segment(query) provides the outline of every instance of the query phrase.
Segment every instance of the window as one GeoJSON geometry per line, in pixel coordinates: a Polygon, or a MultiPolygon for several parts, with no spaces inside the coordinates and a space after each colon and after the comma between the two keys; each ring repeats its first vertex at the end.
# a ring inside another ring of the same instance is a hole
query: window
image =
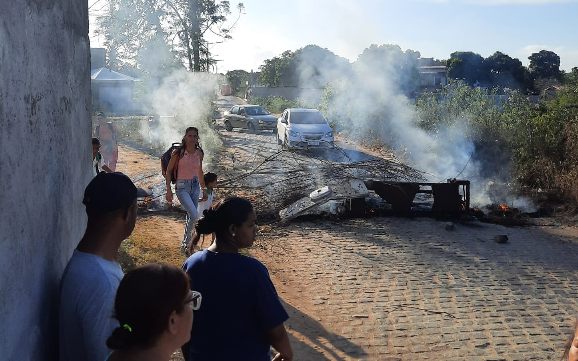
{"type": "Polygon", "coordinates": [[[240,107],[236,106],[232,108],[230,112],[232,114],[238,114],[239,108],[240,107]]]}
{"type": "Polygon", "coordinates": [[[327,123],[323,116],[318,112],[292,112],[291,117],[291,123],[296,124],[323,124],[327,123]]]}

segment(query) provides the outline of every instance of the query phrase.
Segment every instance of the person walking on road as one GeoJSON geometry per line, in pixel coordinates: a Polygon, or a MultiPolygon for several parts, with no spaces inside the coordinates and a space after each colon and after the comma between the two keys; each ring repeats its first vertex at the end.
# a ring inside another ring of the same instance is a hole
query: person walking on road
{"type": "Polygon", "coordinates": [[[187,213],[184,233],[181,245],[181,253],[185,254],[192,236],[192,232],[199,215],[197,210],[199,198],[203,201],[207,200],[206,188],[204,180],[204,175],[202,165],[204,153],[199,143],[199,138],[198,129],[194,127],[188,127],[182,140],[180,147],[173,152],[167,168],[166,177],[166,199],[169,204],[173,201],[173,195],[171,187],[171,182],[173,175],[173,169],[177,166],[177,178],[175,187],[177,198],[187,213]]]}

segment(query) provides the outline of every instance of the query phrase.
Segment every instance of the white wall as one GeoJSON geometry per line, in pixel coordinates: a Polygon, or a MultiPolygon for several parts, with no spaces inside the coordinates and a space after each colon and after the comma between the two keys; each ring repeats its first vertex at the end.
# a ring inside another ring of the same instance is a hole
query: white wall
{"type": "Polygon", "coordinates": [[[0,360],[53,360],[57,354],[57,317],[58,283],[63,270],[85,228],[85,218],[82,195],[91,173],[90,116],[90,69],[87,0],[0,0],[0,264],[2,269],[0,279],[0,360]]]}

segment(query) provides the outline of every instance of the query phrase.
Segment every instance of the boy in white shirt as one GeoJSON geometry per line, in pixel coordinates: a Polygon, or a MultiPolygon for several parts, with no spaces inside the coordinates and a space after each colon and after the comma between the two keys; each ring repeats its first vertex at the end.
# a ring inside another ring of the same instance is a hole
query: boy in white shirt
{"type": "MultiPolygon", "coordinates": [[[[213,203],[214,195],[214,190],[217,185],[217,174],[210,172],[204,173],[204,183],[207,189],[201,189],[202,192],[206,192],[207,196],[207,200],[203,201],[201,200],[202,194],[198,197],[200,197],[197,209],[198,211],[199,217],[202,217],[204,211],[210,209],[213,203]]],[[[192,254],[194,251],[194,245],[191,243],[186,251],[188,255],[192,254]]],[[[213,232],[211,240],[213,241],[215,239],[215,235],[213,232]]],[[[201,247],[204,240],[204,236],[201,242],[201,247]]]]}

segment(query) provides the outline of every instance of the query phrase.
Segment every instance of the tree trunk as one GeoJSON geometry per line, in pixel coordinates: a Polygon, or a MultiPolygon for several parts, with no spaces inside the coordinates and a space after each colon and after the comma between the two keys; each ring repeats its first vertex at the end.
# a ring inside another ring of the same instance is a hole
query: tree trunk
{"type": "MultiPolygon", "coordinates": [[[[193,72],[200,72],[201,68],[200,59],[200,43],[201,37],[199,20],[198,15],[198,6],[199,8],[198,0],[189,0],[189,17],[191,21],[191,38],[192,42],[193,62],[193,72]]],[[[191,50],[189,47],[189,53],[191,50]]]]}

